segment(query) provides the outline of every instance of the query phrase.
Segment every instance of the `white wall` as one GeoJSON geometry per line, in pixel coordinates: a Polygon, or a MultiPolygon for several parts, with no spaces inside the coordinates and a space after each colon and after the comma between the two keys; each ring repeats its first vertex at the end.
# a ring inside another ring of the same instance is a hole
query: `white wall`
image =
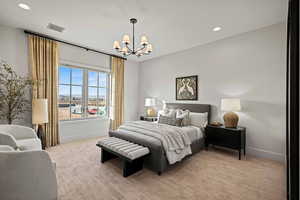
{"type": "MultiPolygon", "coordinates": [[[[199,98],[195,103],[207,103],[213,105],[212,118],[220,120],[219,106],[222,97],[240,97],[243,111],[239,113],[240,119],[239,125],[247,127],[247,149],[248,153],[277,160],[284,160],[285,134],[285,82],[286,56],[286,41],[285,24],[278,24],[272,26],[218,41],[173,54],[154,59],[141,63],[140,74],[140,113],[144,111],[143,101],[145,97],[152,97],[169,102],[175,102],[175,78],[183,76],[198,75],[199,87],[199,98]]],[[[182,104],[187,102],[180,101],[182,104]]]]}
{"type": "MultiPolygon", "coordinates": [[[[27,41],[24,33],[22,30],[0,25],[0,60],[3,60],[10,64],[14,66],[14,70],[20,75],[22,76],[26,76],[30,75],[28,67],[27,41]]],[[[22,119],[14,121],[13,123],[28,126],[32,126],[31,121],[31,112],[26,112],[22,117],[22,119]]],[[[1,121],[1,123],[6,123],[5,121],[1,121]]],[[[28,93],[28,97],[30,100],[30,96],[28,93]]]]}

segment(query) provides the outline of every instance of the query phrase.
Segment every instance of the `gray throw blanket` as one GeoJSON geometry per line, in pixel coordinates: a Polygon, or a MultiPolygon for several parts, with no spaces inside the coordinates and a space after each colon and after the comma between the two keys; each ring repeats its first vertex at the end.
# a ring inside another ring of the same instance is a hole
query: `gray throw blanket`
{"type": "Polygon", "coordinates": [[[170,164],[172,164],[181,160],[187,155],[191,154],[191,141],[188,135],[182,128],[168,125],[164,124],[154,123],[143,121],[135,121],[133,122],[127,122],[119,127],[119,131],[126,130],[124,131],[129,131],[149,136],[157,139],[161,142],[164,149],[166,153],[166,156],[170,164]]]}

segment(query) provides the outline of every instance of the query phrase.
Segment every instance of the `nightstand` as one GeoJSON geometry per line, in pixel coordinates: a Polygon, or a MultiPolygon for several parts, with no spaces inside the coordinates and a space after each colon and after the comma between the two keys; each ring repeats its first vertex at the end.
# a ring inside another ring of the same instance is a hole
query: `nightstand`
{"type": "Polygon", "coordinates": [[[205,141],[206,148],[208,148],[209,144],[226,147],[229,148],[240,151],[239,152],[239,161],[241,158],[241,150],[243,150],[245,157],[246,151],[246,128],[244,127],[230,128],[226,128],[223,126],[217,126],[207,125],[206,129],[205,127],[205,132],[206,136],[205,141]]]}
{"type": "Polygon", "coordinates": [[[144,116],[140,116],[140,120],[145,121],[149,121],[154,122],[158,120],[158,117],[152,117],[144,116]]]}

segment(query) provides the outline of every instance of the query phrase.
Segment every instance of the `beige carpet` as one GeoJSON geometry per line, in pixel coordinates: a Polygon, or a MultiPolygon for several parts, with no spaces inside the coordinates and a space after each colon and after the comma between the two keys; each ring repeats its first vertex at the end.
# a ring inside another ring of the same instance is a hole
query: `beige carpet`
{"type": "Polygon", "coordinates": [[[51,157],[57,164],[57,174],[60,200],[119,200],[123,199],[130,200],[193,200],[283,200],[285,195],[284,190],[284,165],[274,161],[254,158],[249,156],[245,159],[238,161],[236,153],[215,149],[205,150],[176,165],[175,167],[159,176],[154,172],[144,169],[140,172],[127,178],[122,177],[121,161],[117,160],[109,161],[103,164],[100,163],[100,149],[95,146],[97,139],[88,140],[61,145],[48,149],[51,157]]]}

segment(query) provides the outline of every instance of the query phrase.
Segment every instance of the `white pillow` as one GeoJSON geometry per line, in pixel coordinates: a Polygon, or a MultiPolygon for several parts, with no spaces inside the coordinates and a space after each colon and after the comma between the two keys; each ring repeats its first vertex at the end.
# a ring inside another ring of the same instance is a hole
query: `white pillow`
{"type": "Polygon", "coordinates": [[[203,113],[200,113],[190,112],[190,125],[195,126],[202,128],[203,128],[207,125],[208,121],[208,114],[207,112],[203,113]]]}
{"type": "Polygon", "coordinates": [[[189,110],[185,110],[177,109],[176,112],[176,119],[182,119],[182,126],[186,126],[190,125],[190,118],[189,116],[190,112],[189,110]]]}
{"type": "Polygon", "coordinates": [[[158,116],[163,116],[173,118],[175,119],[176,117],[176,111],[173,109],[169,109],[165,108],[167,109],[161,110],[158,112],[158,116]]]}

